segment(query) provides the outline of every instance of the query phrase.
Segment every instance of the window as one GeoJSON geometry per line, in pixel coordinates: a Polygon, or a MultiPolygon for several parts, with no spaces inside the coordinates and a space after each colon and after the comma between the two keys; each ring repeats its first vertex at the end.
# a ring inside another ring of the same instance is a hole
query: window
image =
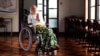
{"type": "Polygon", "coordinates": [[[95,0],[90,0],[90,6],[95,6],[95,0]]]}
{"type": "Polygon", "coordinates": [[[90,18],[88,19],[95,19],[95,8],[96,8],[95,4],[95,0],[89,0],[89,5],[88,3],[89,9],[89,16],[90,18]]]}
{"type": "Polygon", "coordinates": [[[90,10],[90,19],[95,19],[95,7],[91,7],[90,10]]]}
{"type": "Polygon", "coordinates": [[[100,21],[100,0],[98,0],[97,3],[97,17],[100,21]]]}
{"type": "Polygon", "coordinates": [[[39,4],[37,6],[38,10],[41,15],[43,14],[43,12],[42,3],[43,5],[42,1],[44,0],[37,0],[37,4],[39,4]]]}
{"type": "Polygon", "coordinates": [[[49,0],[49,8],[57,8],[57,0],[49,0]]]}
{"type": "Polygon", "coordinates": [[[58,9],[57,6],[58,8],[57,2],[58,4],[58,0],[37,0],[37,6],[39,11],[47,21],[47,24],[49,24],[49,27],[52,28],[57,28],[57,23],[58,15],[57,17],[58,13],[58,11],[57,13],[58,9]]]}
{"type": "Polygon", "coordinates": [[[85,4],[86,2],[85,13],[85,18],[88,19],[86,18],[91,19],[95,20],[93,19],[100,20],[100,0],[84,0],[86,1],[85,4]]]}

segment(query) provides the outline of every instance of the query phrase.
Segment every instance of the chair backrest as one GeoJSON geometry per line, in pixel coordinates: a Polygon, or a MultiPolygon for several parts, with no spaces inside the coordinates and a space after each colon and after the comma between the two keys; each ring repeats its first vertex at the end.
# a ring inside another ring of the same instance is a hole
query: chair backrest
{"type": "Polygon", "coordinates": [[[0,23],[4,22],[4,18],[2,17],[0,17],[0,23]]]}
{"type": "Polygon", "coordinates": [[[2,17],[0,17],[0,27],[5,27],[6,26],[4,22],[4,18],[2,17]]]}

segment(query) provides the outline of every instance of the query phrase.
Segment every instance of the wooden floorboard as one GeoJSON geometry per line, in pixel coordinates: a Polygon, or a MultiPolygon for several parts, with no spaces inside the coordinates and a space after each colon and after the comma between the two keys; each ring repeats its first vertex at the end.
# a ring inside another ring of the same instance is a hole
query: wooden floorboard
{"type": "MultiPolygon", "coordinates": [[[[34,43],[31,50],[27,52],[24,51],[20,49],[18,39],[18,37],[0,37],[0,56],[51,56],[49,55],[44,55],[40,54],[42,55],[37,55],[34,51],[35,48],[34,43]]],[[[75,39],[68,37],[58,37],[58,42],[60,46],[60,50],[59,48],[58,52],[56,56],[91,56],[91,54],[87,52],[87,49],[86,48],[82,48],[82,46],[77,44],[78,42],[75,41],[75,39]]],[[[55,55],[50,55],[53,56],[55,55]]]]}

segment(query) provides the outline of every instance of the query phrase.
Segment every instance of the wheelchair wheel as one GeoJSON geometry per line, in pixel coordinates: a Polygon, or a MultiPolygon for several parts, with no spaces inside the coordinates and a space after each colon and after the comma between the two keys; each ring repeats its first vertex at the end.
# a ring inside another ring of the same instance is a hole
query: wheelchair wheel
{"type": "Polygon", "coordinates": [[[25,51],[29,51],[31,49],[32,45],[32,32],[30,28],[26,27],[24,28],[20,31],[19,38],[19,43],[21,48],[25,51]]]}

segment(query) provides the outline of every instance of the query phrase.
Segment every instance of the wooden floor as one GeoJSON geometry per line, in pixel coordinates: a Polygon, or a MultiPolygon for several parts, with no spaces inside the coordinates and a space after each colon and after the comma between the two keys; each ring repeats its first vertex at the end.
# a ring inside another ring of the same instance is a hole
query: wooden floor
{"type": "MultiPolygon", "coordinates": [[[[36,55],[34,51],[35,48],[34,43],[31,50],[27,52],[24,51],[20,49],[18,41],[18,37],[0,37],[0,56],[50,56],[50,55],[36,55]]],[[[79,43],[74,40],[76,39],[65,37],[58,37],[58,42],[60,46],[60,48],[56,56],[93,56],[91,54],[87,52],[86,48],[82,48],[82,46],[77,44],[79,43]]],[[[52,54],[51,56],[54,56],[52,54]]]]}

